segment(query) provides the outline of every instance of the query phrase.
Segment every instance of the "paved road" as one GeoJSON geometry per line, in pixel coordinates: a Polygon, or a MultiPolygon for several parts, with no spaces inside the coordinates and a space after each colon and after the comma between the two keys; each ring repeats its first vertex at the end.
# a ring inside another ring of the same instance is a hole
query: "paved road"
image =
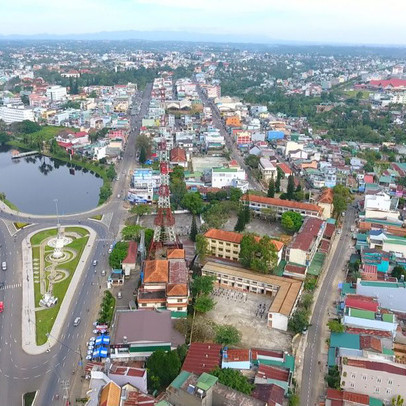
{"type": "Polygon", "coordinates": [[[249,182],[252,189],[263,190],[262,186],[251,174],[250,168],[246,165],[242,156],[239,152],[236,145],[231,136],[228,132],[220,116],[219,110],[212,100],[208,99],[208,98],[199,85],[197,85],[197,89],[200,97],[204,105],[211,108],[213,121],[214,126],[220,130],[220,134],[225,138],[227,148],[230,153],[230,158],[236,160],[242,169],[244,169],[248,177],[249,182]]]}
{"type": "Polygon", "coordinates": [[[98,307],[99,293],[105,286],[105,277],[101,277],[101,269],[108,269],[107,254],[108,247],[119,231],[119,227],[126,214],[122,199],[128,186],[132,168],[135,166],[135,139],[139,132],[140,123],[148,108],[152,85],[148,85],[143,94],[141,107],[138,113],[131,116],[131,131],[123,158],[119,168],[119,180],[114,183],[112,198],[103,206],[92,211],[90,215],[103,214],[108,221],[100,222],[89,220],[89,212],[74,215],[60,216],[61,225],[80,224],[93,228],[97,234],[97,240],[87,264],[90,271],[84,274],[71,303],[71,319],[62,330],[58,342],[48,353],[32,356],[23,352],[21,342],[21,316],[22,290],[21,285],[22,271],[21,242],[28,233],[44,227],[55,226],[55,216],[39,216],[29,215],[32,226],[11,236],[3,220],[27,221],[25,214],[17,214],[0,211],[0,259],[7,262],[7,272],[0,271],[0,281],[5,281],[5,288],[0,291],[0,300],[5,302],[5,310],[0,316],[0,405],[14,406],[21,405],[21,395],[26,392],[40,390],[36,405],[63,405],[64,385],[71,387],[74,379],[82,372],[79,366],[80,353],[84,359],[86,353],[85,342],[91,334],[91,324],[94,320],[90,319],[88,309],[92,310],[98,307]],[[78,327],[74,327],[72,321],[78,315],[83,320],[78,327]],[[99,259],[96,273],[90,263],[94,259],[99,259]],[[58,393],[60,400],[53,400],[58,393]]]}
{"type": "Polygon", "coordinates": [[[344,277],[342,270],[346,261],[346,253],[348,252],[351,242],[350,228],[355,222],[356,213],[354,208],[350,207],[348,210],[344,219],[343,229],[340,238],[324,279],[316,302],[311,320],[311,325],[308,330],[307,345],[304,355],[300,400],[302,406],[312,406],[319,403],[319,391],[320,369],[318,363],[322,348],[325,345],[323,337],[323,331],[328,328],[325,324],[325,315],[332,295],[337,286],[334,286],[334,280],[338,271],[344,277]]]}

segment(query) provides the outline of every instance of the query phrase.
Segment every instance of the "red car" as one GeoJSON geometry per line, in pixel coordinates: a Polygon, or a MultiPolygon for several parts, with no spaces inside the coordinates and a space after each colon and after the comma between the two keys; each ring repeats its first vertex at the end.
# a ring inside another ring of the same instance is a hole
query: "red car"
{"type": "Polygon", "coordinates": [[[0,302],[0,313],[2,313],[4,309],[4,303],[2,302],[0,302]]]}

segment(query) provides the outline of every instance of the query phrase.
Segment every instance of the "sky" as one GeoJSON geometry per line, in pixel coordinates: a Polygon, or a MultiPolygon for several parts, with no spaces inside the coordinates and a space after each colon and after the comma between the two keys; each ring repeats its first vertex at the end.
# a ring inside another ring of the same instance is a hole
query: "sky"
{"type": "Polygon", "coordinates": [[[270,40],[306,41],[324,43],[383,44],[393,44],[406,45],[406,2],[401,0],[305,0],[68,0],[0,0],[0,34],[76,34],[126,30],[149,31],[182,31],[234,36],[270,40]]]}

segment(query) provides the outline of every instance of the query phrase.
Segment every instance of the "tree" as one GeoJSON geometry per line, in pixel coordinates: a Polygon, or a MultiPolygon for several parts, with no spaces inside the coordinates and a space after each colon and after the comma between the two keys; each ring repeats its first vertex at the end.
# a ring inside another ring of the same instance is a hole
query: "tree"
{"type": "Polygon", "coordinates": [[[151,356],[147,359],[146,366],[148,373],[148,387],[151,392],[167,387],[175,378],[179,373],[181,366],[181,362],[177,350],[165,352],[164,350],[157,350],[152,353],[151,356]]]}
{"type": "Polygon", "coordinates": [[[247,234],[243,236],[240,245],[239,261],[243,266],[262,273],[268,273],[276,267],[277,261],[277,256],[276,249],[269,236],[264,236],[260,239],[252,234],[247,234]]]}
{"type": "Polygon", "coordinates": [[[291,406],[299,406],[300,404],[300,398],[298,394],[297,393],[293,393],[289,398],[289,402],[288,405],[291,406]]]}
{"type": "Polygon", "coordinates": [[[240,209],[238,213],[237,222],[234,228],[234,231],[239,232],[240,232],[244,231],[246,223],[246,218],[244,209],[240,209]]]}
{"type": "Polygon", "coordinates": [[[196,298],[202,295],[208,295],[212,293],[215,280],[215,277],[209,276],[197,276],[192,280],[191,289],[192,295],[195,299],[196,298]]]}
{"type": "Polygon", "coordinates": [[[193,215],[197,215],[201,213],[203,209],[204,205],[203,200],[199,192],[195,192],[193,193],[186,193],[183,198],[181,204],[184,208],[190,211],[193,215]]]}
{"type": "Polygon", "coordinates": [[[363,166],[363,168],[365,171],[365,172],[369,173],[374,171],[374,168],[372,163],[368,162],[363,166]]]}
{"type": "Polygon", "coordinates": [[[201,263],[205,261],[208,249],[208,242],[206,238],[201,234],[198,234],[196,237],[195,251],[198,256],[201,263]]]}
{"type": "Polygon", "coordinates": [[[106,174],[107,178],[111,181],[116,177],[116,173],[115,168],[113,164],[110,164],[106,172],[106,174]]]}
{"type": "Polygon", "coordinates": [[[294,177],[293,175],[289,175],[288,180],[287,191],[286,196],[287,194],[287,200],[292,200],[294,197],[295,186],[294,177]]]}
{"type": "Polygon", "coordinates": [[[274,198],[275,194],[275,181],[273,177],[272,177],[269,182],[268,188],[267,197],[274,198]]]}
{"type": "Polygon", "coordinates": [[[99,195],[99,204],[101,204],[105,202],[111,196],[112,192],[111,186],[109,184],[105,184],[100,188],[99,195]]]}
{"type": "Polygon", "coordinates": [[[114,269],[120,269],[122,261],[126,258],[128,250],[128,243],[126,242],[117,242],[109,256],[109,265],[114,269]]]}
{"type": "Polygon", "coordinates": [[[330,320],[327,324],[331,332],[337,333],[341,333],[345,332],[345,326],[342,324],[337,320],[330,320]]]}
{"type": "Polygon", "coordinates": [[[337,219],[341,214],[341,213],[346,211],[347,209],[348,204],[352,199],[351,200],[351,195],[349,189],[343,185],[336,185],[333,189],[333,211],[337,219]]]}
{"type": "Polygon", "coordinates": [[[123,228],[121,232],[122,238],[125,240],[138,240],[141,234],[141,229],[142,231],[143,227],[139,225],[128,225],[123,228]]]}
{"type": "Polygon", "coordinates": [[[130,213],[133,214],[137,215],[140,217],[142,217],[144,215],[151,213],[151,206],[147,204],[140,204],[134,206],[130,209],[130,213]]]}
{"type": "Polygon", "coordinates": [[[280,193],[281,181],[281,177],[279,171],[277,177],[275,184],[275,189],[276,193],[280,193]]]}
{"type": "Polygon", "coordinates": [[[139,157],[139,161],[141,164],[145,164],[145,163],[147,159],[146,150],[144,146],[143,145],[140,149],[139,157]]]}
{"type": "Polygon", "coordinates": [[[192,216],[192,221],[190,231],[190,239],[194,242],[196,242],[196,237],[198,233],[198,232],[195,215],[192,216]]]}
{"type": "Polygon", "coordinates": [[[338,366],[334,366],[329,368],[328,373],[325,378],[329,388],[331,388],[339,390],[340,388],[340,373],[338,369],[338,366]]]}
{"type": "Polygon", "coordinates": [[[20,123],[18,123],[18,132],[20,132],[24,134],[30,134],[41,130],[41,126],[37,123],[29,120],[24,120],[20,123]]]}
{"type": "Polygon", "coordinates": [[[200,295],[202,296],[197,297],[194,303],[194,310],[198,313],[206,313],[214,308],[215,304],[214,300],[207,294],[200,295]]]}
{"type": "Polygon", "coordinates": [[[246,165],[253,169],[257,169],[259,164],[260,159],[258,156],[250,154],[250,155],[247,156],[244,161],[246,165]]]}
{"type": "Polygon", "coordinates": [[[144,148],[146,155],[150,155],[151,154],[152,144],[151,139],[146,135],[141,134],[143,135],[138,135],[135,140],[135,147],[137,151],[141,152],[141,148],[144,148]]]}
{"type": "Polygon", "coordinates": [[[215,327],[216,336],[215,337],[215,341],[219,344],[221,344],[225,346],[236,345],[240,343],[241,339],[241,334],[234,326],[228,325],[219,325],[215,327]]]}
{"type": "Polygon", "coordinates": [[[295,311],[292,316],[289,320],[288,325],[288,329],[294,334],[300,333],[304,331],[308,328],[309,324],[309,313],[310,312],[305,309],[299,307],[295,311]]]}
{"type": "Polygon", "coordinates": [[[217,377],[219,382],[224,385],[243,393],[250,395],[255,386],[249,382],[248,378],[243,375],[240,371],[230,368],[226,368],[222,369],[217,366],[214,370],[210,372],[210,374],[217,377]]]}
{"type": "Polygon", "coordinates": [[[0,132],[0,145],[2,146],[6,144],[10,139],[10,137],[4,132],[0,132]]]}
{"type": "Polygon", "coordinates": [[[229,190],[229,197],[230,201],[238,202],[240,199],[242,195],[242,191],[238,188],[232,187],[229,190]]]}
{"type": "Polygon", "coordinates": [[[399,280],[401,279],[402,275],[405,276],[406,276],[406,271],[404,267],[398,265],[394,267],[391,273],[391,275],[399,280]]]}
{"type": "Polygon", "coordinates": [[[284,229],[288,232],[291,233],[295,232],[299,230],[303,222],[302,214],[291,211],[287,211],[282,214],[281,219],[281,224],[284,229]]]}

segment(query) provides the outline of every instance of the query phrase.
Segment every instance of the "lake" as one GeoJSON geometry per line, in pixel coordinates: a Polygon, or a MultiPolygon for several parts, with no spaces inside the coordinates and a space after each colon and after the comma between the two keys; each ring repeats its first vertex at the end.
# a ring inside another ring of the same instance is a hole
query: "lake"
{"type": "Polygon", "coordinates": [[[13,203],[23,212],[34,214],[56,214],[55,199],[58,199],[58,209],[60,215],[82,212],[96,207],[99,199],[99,190],[103,183],[101,178],[85,169],[75,168],[69,163],[38,155],[12,160],[12,148],[5,147],[0,149],[0,191],[6,194],[7,199],[13,203]]]}

